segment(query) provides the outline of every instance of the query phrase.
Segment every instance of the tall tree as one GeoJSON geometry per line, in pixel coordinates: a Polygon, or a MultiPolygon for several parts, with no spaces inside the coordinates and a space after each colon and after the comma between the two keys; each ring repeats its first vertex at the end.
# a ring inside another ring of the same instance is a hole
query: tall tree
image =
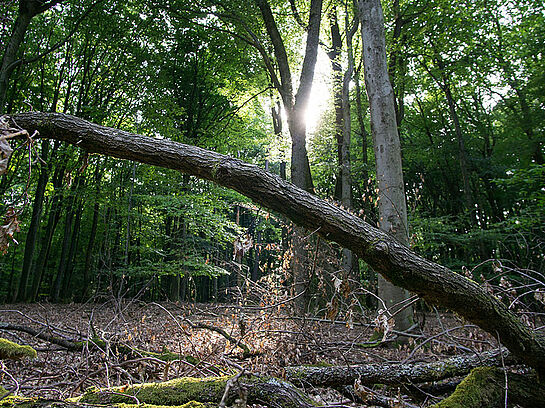
{"type": "Polygon", "coordinates": [[[32,19],[36,16],[50,9],[62,0],[54,0],[45,2],[38,0],[19,0],[18,10],[16,19],[13,25],[12,32],[4,51],[0,67],[0,113],[3,112],[6,99],[6,95],[10,77],[12,73],[17,66],[17,54],[21,45],[24,41],[25,35],[32,19]]]}
{"type": "MultiPolygon", "coordinates": [[[[343,44],[339,26],[336,7],[333,7],[329,14],[331,37],[331,50],[327,53],[332,63],[335,113],[335,137],[337,144],[337,170],[334,196],[347,208],[352,208],[352,184],[350,154],[351,136],[351,122],[350,84],[354,71],[354,59],[352,42],[359,24],[356,18],[351,24],[347,7],[345,7],[345,36],[348,65],[343,73],[342,65],[340,60],[343,48],[343,44]]],[[[345,271],[350,274],[356,270],[356,261],[351,251],[345,248],[342,252],[342,264],[345,271]]]]}
{"type": "MultiPolygon", "coordinates": [[[[377,180],[379,193],[379,227],[396,238],[401,243],[408,245],[407,213],[401,157],[401,149],[397,125],[393,90],[389,80],[387,65],[383,15],[380,0],[359,0],[358,6],[363,44],[364,75],[367,93],[370,106],[371,125],[374,147],[377,180]]],[[[405,289],[399,288],[379,275],[378,296],[385,301],[385,305],[394,316],[397,330],[407,330],[412,325],[412,308],[402,303],[409,297],[405,289]]]]}
{"type": "MultiPolygon", "coordinates": [[[[278,70],[278,75],[272,64],[266,64],[273,83],[280,94],[288,119],[288,125],[292,142],[291,175],[291,181],[296,185],[308,191],[313,191],[313,186],[306,146],[306,123],[305,116],[310,96],[317,59],[322,8],[322,0],[312,0],[310,5],[305,52],[299,79],[299,85],[296,95],[293,89],[293,79],[285,45],[275,20],[269,3],[265,0],[254,0],[259,8],[270,40],[272,44],[278,70]]],[[[264,52],[263,57],[269,59],[264,52]]]]}

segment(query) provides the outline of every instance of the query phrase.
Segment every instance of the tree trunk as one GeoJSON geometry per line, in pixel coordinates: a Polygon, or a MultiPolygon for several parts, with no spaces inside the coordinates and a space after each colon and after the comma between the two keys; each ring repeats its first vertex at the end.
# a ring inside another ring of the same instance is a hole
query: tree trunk
{"type": "Polygon", "coordinates": [[[97,125],[69,115],[54,113],[29,112],[13,115],[13,119],[21,126],[31,132],[37,129],[42,137],[60,140],[76,145],[91,153],[100,153],[115,157],[173,169],[214,182],[237,191],[269,209],[283,214],[299,225],[313,231],[317,230],[324,237],[350,249],[391,282],[415,293],[428,302],[454,311],[498,338],[516,357],[545,374],[545,341],[513,314],[501,301],[487,293],[479,284],[440,265],[422,258],[389,234],[366,223],[356,216],[301,189],[258,167],[224,155],[169,140],[155,139],[97,125]]]}
{"type": "Polygon", "coordinates": [[[43,205],[45,190],[49,176],[49,171],[47,162],[48,158],[49,145],[49,141],[46,140],[42,142],[42,152],[41,157],[44,163],[41,163],[41,167],[33,205],[31,220],[25,243],[25,249],[17,299],[20,301],[27,301],[29,297],[28,284],[36,243],[43,205]]]}
{"type": "Polygon", "coordinates": [[[99,207],[100,207],[99,201],[101,177],[100,166],[100,160],[96,165],[94,176],[95,188],[95,202],[93,208],[93,216],[91,224],[91,229],[85,255],[85,261],[83,273],[83,281],[84,287],[81,299],[82,301],[86,299],[89,293],[90,281],[90,275],[92,260],[93,250],[97,232],[98,226],[99,207]]]}
{"type": "MultiPolygon", "coordinates": [[[[314,189],[306,147],[306,126],[305,115],[311,91],[318,51],[322,6],[323,0],[311,0],[308,21],[306,47],[299,80],[299,87],[296,95],[294,95],[292,83],[292,76],[284,43],[277,26],[269,4],[266,0],[254,0],[260,10],[266,30],[272,44],[280,78],[279,80],[274,69],[268,65],[270,75],[282,99],[285,111],[288,118],[288,126],[292,141],[291,164],[291,183],[311,193],[314,189]]],[[[300,313],[306,310],[308,295],[307,291],[308,279],[308,271],[303,264],[307,254],[302,244],[303,238],[306,234],[304,230],[295,227],[292,242],[293,251],[290,268],[294,279],[294,285],[297,298],[295,305],[300,313]]],[[[265,54],[263,58],[268,58],[265,54]]]]}
{"type": "Polygon", "coordinates": [[[458,155],[463,184],[465,205],[467,210],[471,215],[471,218],[473,225],[477,225],[477,220],[474,206],[475,202],[470,182],[470,173],[467,154],[464,137],[454,99],[451,91],[449,82],[445,72],[443,62],[439,60],[438,65],[441,71],[442,81],[442,88],[446,97],[449,109],[449,115],[454,125],[458,148],[458,155]]]}
{"type": "Polygon", "coordinates": [[[269,72],[273,78],[276,87],[281,96],[288,119],[288,126],[292,141],[291,174],[291,181],[297,186],[309,191],[313,191],[313,186],[306,146],[306,128],[305,115],[313,80],[318,51],[322,4],[323,0],[312,0],[310,6],[307,38],[304,58],[299,79],[299,87],[296,95],[294,95],[292,84],[292,76],[284,43],[277,26],[269,3],[265,0],[254,0],[259,8],[269,37],[272,43],[280,77],[280,81],[278,81],[275,70],[269,72]]]}
{"type": "Polygon", "coordinates": [[[142,403],[149,404],[181,406],[192,401],[219,403],[228,387],[228,394],[225,402],[230,405],[234,404],[235,400],[241,396],[240,392],[243,388],[247,404],[265,404],[266,406],[288,408],[308,408],[318,406],[318,404],[304,394],[290,383],[281,379],[261,376],[240,376],[229,388],[228,383],[230,377],[188,378],[180,378],[160,383],[154,383],[142,384],[125,387],[119,387],[103,390],[87,392],[78,401],[85,403],[98,403],[110,405],[116,403],[134,403],[134,395],[142,403]]]}
{"type": "Polygon", "coordinates": [[[78,173],[73,184],[69,195],[66,199],[67,204],[64,229],[61,253],[58,267],[58,271],[52,288],[51,289],[51,299],[55,302],[59,301],[63,285],[64,280],[68,278],[67,274],[68,274],[71,262],[71,258],[74,252],[74,243],[79,225],[81,210],[76,204],[78,202],[77,197],[82,178],[82,174],[78,173]],[[74,221],[74,217],[76,217],[75,222],[74,221]]]}
{"type": "Polygon", "coordinates": [[[17,53],[24,38],[33,15],[29,13],[23,13],[20,7],[19,13],[16,19],[12,33],[3,56],[0,71],[0,114],[4,112],[4,108],[6,101],[6,96],[10,77],[13,71],[16,67],[16,63],[17,53]]]}
{"type": "MultiPolygon", "coordinates": [[[[358,67],[355,73],[354,78],[356,94],[356,109],[359,131],[362,141],[361,149],[362,153],[361,168],[362,166],[361,177],[363,181],[362,195],[366,194],[369,188],[368,183],[369,176],[368,171],[368,134],[364,120],[365,114],[363,109],[362,96],[361,98],[362,93],[360,83],[360,71],[358,67]]],[[[365,208],[365,204],[361,207],[365,208]]]]}
{"type": "MultiPolygon", "coordinates": [[[[371,128],[373,137],[376,167],[376,174],[379,192],[378,202],[379,218],[379,227],[396,238],[400,242],[408,246],[407,213],[401,159],[401,149],[397,126],[393,91],[389,80],[387,67],[383,16],[380,0],[359,0],[358,9],[362,27],[364,74],[371,115],[371,128]]],[[[408,298],[408,292],[379,275],[378,284],[378,295],[383,301],[390,314],[394,314],[396,330],[403,331],[412,326],[412,308],[408,307],[400,311],[399,304],[408,298]]]]}
{"type": "Polygon", "coordinates": [[[68,261],[66,270],[63,279],[62,292],[67,299],[71,299],[72,295],[72,288],[71,286],[73,275],[76,258],[76,252],[79,244],[81,221],[83,209],[83,204],[80,200],[76,200],[75,205],[75,218],[73,230],[71,236],[71,240],[68,255],[68,261]]]}
{"type": "MultiPolygon", "coordinates": [[[[61,208],[60,202],[61,198],[62,181],[64,176],[65,168],[63,164],[55,170],[52,180],[54,191],[49,212],[47,225],[42,239],[41,245],[36,264],[33,273],[33,280],[30,300],[35,301],[39,295],[39,291],[46,267],[53,238],[54,233],[60,216],[61,208]]],[[[62,155],[60,160],[63,160],[62,155]]]]}
{"type": "MultiPolygon", "coordinates": [[[[341,202],[345,208],[352,209],[353,205],[352,198],[352,187],[351,166],[350,151],[352,130],[351,125],[350,82],[352,78],[354,70],[354,62],[352,46],[352,40],[358,28],[357,18],[350,28],[347,9],[345,11],[346,40],[348,57],[348,66],[343,77],[341,95],[342,119],[342,136],[340,149],[341,197],[341,202]]],[[[347,275],[352,276],[354,281],[359,282],[359,272],[357,259],[349,249],[343,247],[342,256],[342,265],[347,275]]]]}
{"type": "Polygon", "coordinates": [[[58,302],[61,294],[62,284],[65,278],[65,274],[68,268],[70,248],[72,241],[72,229],[74,214],[73,206],[69,205],[66,212],[64,229],[61,253],[57,272],[53,287],[51,289],[51,300],[54,302],[58,302]]]}
{"type": "Polygon", "coordinates": [[[46,2],[39,0],[19,0],[18,14],[14,24],[11,36],[5,49],[0,67],[0,115],[4,112],[7,91],[10,77],[13,71],[22,61],[17,61],[17,54],[21,45],[24,40],[25,35],[32,18],[54,6],[59,2],[54,0],[46,2]]]}
{"type": "MultiPolygon", "coordinates": [[[[334,198],[342,203],[346,209],[352,209],[352,190],[350,156],[351,130],[351,118],[349,92],[349,85],[354,69],[352,49],[352,39],[357,29],[357,24],[349,25],[348,14],[346,14],[346,39],[348,54],[348,66],[344,74],[339,60],[342,48],[342,41],[335,7],[330,14],[330,25],[332,44],[332,49],[328,54],[332,64],[335,113],[335,137],[337,144],[337,154],[338,166],[335,187],[334,198]]],[[[359,278],[355,272],[356,260],[350,249],[342,248],[342,266],[345,276],[353,275],[354,279],[350,279],[357,282],[359,278]]]]}
{"type": "Polygon", "coordinates": [[[336,7],[333,8],[329,15],[331,36],[331,50],[327,53],[332,65],[333,79],[333,98],[335,110],[335,138],[337,146],[337,167],[335,184],[335,188],[333,196],[336,200],[341,201],[342,189],[342,171],[343,159],[342,155],[343,137],[343,125],[344,121],[343,108],[343,82],[342,67],[340,62],[340,58],[342,49],[342,40],[338,23],[336,7]]]}
{"type": "Polygon", "coordinates": [[[428,363],[394,364],[386,364],[382,363],[352,366],[342,366],[320,367],[306,366],[286,367],[286,378],[296,384],[310,385],[320,387],[337,387],[345,385],[352,385],[358,379],[363,385],[386,384],[390,385],[409,384],[415,384],[427,382],[432,382],[468,374],[473,368],[488,366],[500,367],[504,364],[515,363],[514,359],[508,358],[506,349],[499,351],[484,352],[480,355],[458,356],[444,360],[428,363]]]}

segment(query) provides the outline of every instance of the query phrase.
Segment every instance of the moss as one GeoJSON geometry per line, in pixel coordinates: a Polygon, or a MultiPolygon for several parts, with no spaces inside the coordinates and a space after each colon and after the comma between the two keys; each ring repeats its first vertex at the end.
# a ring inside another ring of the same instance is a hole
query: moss
{"type": "MultiPolygon", "coordinates": [[[[9,397],[0,401],[0,408],[71,408],[83,406],[73,402],[65,401],[52,401],[20,397],[9,397]]],[[[111,408],[215,408],[218,404],[207,404],[194,401],[191,401],[184,404],[175,406],[169,405],[137,404],[132,404],[124,403],[107,406],[111,408]]]]}
{"type": "MultiPolygon", "coordinates": [[[[92,404],[105,404],[109,406],[116,404],[135,404],[135,396],[141,404],[147,404],[163,406],[180,406],[197,401],[201,403],[212,403],[216,406],[223,396],[227,382],[231,377],[213,377],[209,378],[180,378],[161,383],[152,383],[106,389],[97,391],[92,390],[87,392],[77,399],[72,399],[73,402],[92,404]]],[[[239,378],[241,384],[248,392],[248,402],[265,402],[265,405],[287,408],[295,408],[316,406],[315,402],[291,384],[279,379],[271,377],[251,377],[239,378]]],[[[232,404],[237,394],[233,389],[227,402],[232,404]]],[[[187,407],[202,408],[202,406],[195,405],[187,407]]]]}
{"type": "Polygon", "coordinates": [[[164,405],[140,404],[141,405],[133,404],[126,404],[124,403],[115,405],[116,408],[212,408],[217,406],[217,404],[211,404],[203,403],[195,401],[190,401],[184,404],[175,406],[168,405],[164,405]]]}
{"type": "Polygon", "coordinates": [[[491,407],[500,406],[504,396],[503,384],[493,384],[495,378],[500,370],[492,367],[480,367],[474,369],[457,387],[453,394],[434,406],[436,408],[460,408],[483,407],[491,407]]]}
{"type": "MultiPolygon", "coordinates": [[[[460,408],[505,407],[505,372],[498,368],[486,367],[488,368],[481,367],[473,370],[458,386],[452,395],[433,407],[438,408],[460,408]]],[[[545,387],[537,381],[537,377],[532,373],[524,374],[520,374],[508,372],[508,407],[521,406],[531,408],[543,408],[545,399],[545,387]]]]}
{"type": "Polygon", "coordinates": [[[22,346],[8,340],[0,338],[0,359],[5,359],[20,360],[26,358],[36,358],[37,354],[36,350],[29,346],[22,346]]]}
{"type": "Polygon", "coordinates": [[[36,399],[32,398],[21,397],[12,395],[0,400],[0,408],[32,408],[36,406],[36,399]]]}
{"type": "Polygon", "coordinates": [[[357,343],[356,346],[362,348],[373,348],[378,346],[382,344],[383,343],[384,333],[382,330],[379,330],[375,329],[373,333],[370,337],[368,341],[364,343],[357,343]]]}
{"type": "Polygon", "coordinates": [[[225,388],[228,377],[194,378],[187,377],[172,380],[160,383],[150,383],[140,384],[128,387],[116,387],[106,390],[86,392],[79,398],[79,402],[92,403],[134,403],[134,399],[128,396],[135,396],[141,403],[160,405],[181,405],[189,403],[196,400],[204,403],[218,401],[218,395],[221,396],[225,388]]]}

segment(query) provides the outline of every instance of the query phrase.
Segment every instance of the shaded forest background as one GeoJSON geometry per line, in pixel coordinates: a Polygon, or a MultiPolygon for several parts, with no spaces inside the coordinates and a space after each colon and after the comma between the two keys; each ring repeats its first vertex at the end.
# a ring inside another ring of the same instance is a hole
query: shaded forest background
{"type": "MultiPolygon", "coordinates": [[[[545,66],[542,53],[545,48],[545,9],[539,1],[459,1],[397,1],[384,3],[390,80],[394,87],[409,216],[410,246],[426,257],[500,290],[512,301],[541,307],[544,279],[545,171],[543,156],[545,66]]],[[[255,281],[263,277],[286,290],[293,283],[287,270],[289,226],[280,217],[260,209],[240,195],[210,183],[175,172],[89,154],[70,146],[46,140],[16,150],[0,183],[2,214],[17,214],[20,229],[0,260],[0,300],[6,302],[102,300],[111,297],[138,297],[144,300],[232,300],[245,278],[255,281]],[[242,250],[248,235],[252,242],[242,250]]],[[[195,2],[65,1],[33,17],[6,91],[4,113],[33,110],[69,113],[103,125],[200,146],[246,160],[281,175],[289,174],[289,137],[279,124],[279,100],[256,49],[238,36],[239,25],[250,25],[257,35],[265,37],[256,7],[236,2],[195,2]]],[[[353,42],[355,66],[350,93],[352,104],[352,135],[350,147],[353,210],[372,223],[377,223],[377,194],[372,146],[361,60],[361,41],[356,33],[353,42]]],[[[339,199],[338,143],[332,85],[329,106],[309,136],[308,153],[315,190],[323,198],[339,199]]],[[[294,68],[300,64],[304,32],[299,16],[289,4],[271,2],[294,68]]],[[[331,53],[331,19],[335,12],[343,38],[353,18],[352,4],[326,2],[322,27],[322,50],[331,53]]],[[[6,45],[17,13],[17,2],[3,1],[0,28],[1,43],[6,45]]],[[[376,292],[376,276],[362,262],[358,279],[367,292],[376,292]]],[[[344,48],[334,61],[343,68],[347,61],[344,48]]],[[[320,270],[315,270],[316,287],[320,287],[320,270]]],[[[340,252],[340,248],[332,247],[327,257],[340,252]]],[[[296,2],[303,14],[307,3],[296,2]]],[[[374,306],[373,296],[368,296],[369,306],[374,306]]]]}

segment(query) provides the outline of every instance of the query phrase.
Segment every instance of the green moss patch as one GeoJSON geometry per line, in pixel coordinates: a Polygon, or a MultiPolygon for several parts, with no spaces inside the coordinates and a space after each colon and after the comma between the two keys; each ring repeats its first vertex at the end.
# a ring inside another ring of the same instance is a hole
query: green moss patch
{"type": "Polygon", "coordinates": [[[107,390],[91,391],[84,394],[79,398],[79,402],[108,404],[117,403],[134,404],[136,400],[130,396],[137,398],[140,403],[156,405],[178,406],[198,401],[203,403],[212,402],[217,402],[218,396],[222,394],[225,388],[228,377],[194,378],[186,377],[159,383],[148,383],[140,384],[128,387],[115,387],[107,390]]]}
{"type": "Polygon", "coordinates": [[[37,354],[36,350],[29,346],[22,346],[15,343],[6,339],[0,338],[0,359],[5,359],[20,360],[26,358],[36,358],[37,354]]]}

